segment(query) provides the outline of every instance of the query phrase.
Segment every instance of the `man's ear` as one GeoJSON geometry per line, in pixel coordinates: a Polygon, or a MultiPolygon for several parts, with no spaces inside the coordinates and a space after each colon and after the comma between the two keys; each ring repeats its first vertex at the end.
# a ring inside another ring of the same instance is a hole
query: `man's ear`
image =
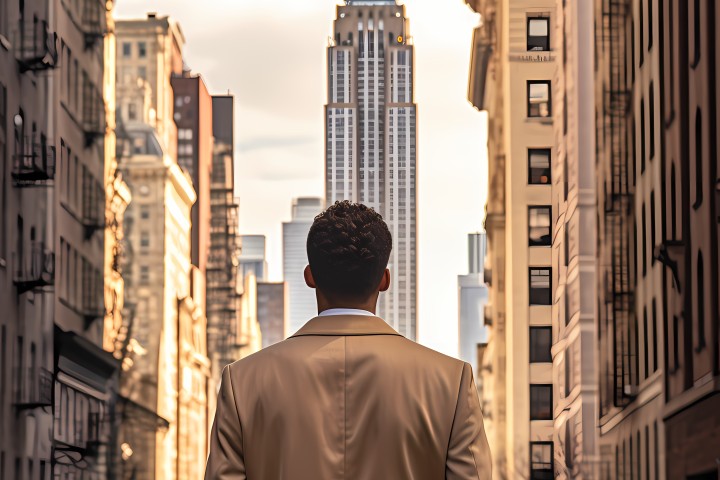
{"type": "Polygon", "coordinates": [[[311,288],[314,289],[316,288],[316,284],[311,270],[309,265],[307,265],[304,270],[304,277],[306,285],[311,288]]]}
{"type": "Polygon", "coordinates": [[[391,278],[390,270],[389,269],[385,269],[383,276],[381,279],[378,289],[380,292],[384,292],[388,290],[390,286],[391,278]]]}

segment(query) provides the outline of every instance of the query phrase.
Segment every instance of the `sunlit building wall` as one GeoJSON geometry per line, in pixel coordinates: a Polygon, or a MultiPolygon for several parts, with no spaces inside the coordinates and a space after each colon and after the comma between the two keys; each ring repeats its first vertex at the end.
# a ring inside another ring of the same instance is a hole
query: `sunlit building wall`
{"type": "Polygon", "coordinates": [[[239,320],[236,333],[238,352],[238,360],[258,351],[262,348],[262,333],[260,325],[258,321],[258,285],[257,280],[253,272],[248,272],[245,276],[243,282],[243,291],[241,299],[241,306],[239,314],[239,320]]]}
{"type": "Polygon", "coordinates": [[[403,335],[413,340],[417,338],[416,188],[417,144],[416,131],[417,107],[414,101],[414,52],[404,5],[398,5],[395,0],[350,0],[337,7],[334,33],[327,51],[328,83],[326,114],[326,134],[325,197],[329,206],[338,200],[349,200],[365,204],[379,212],[388,224],[393,237],[393,249],[388,263],[392,272],[390,289],[381,296],[377,313],[403,335]]]}
{"type": "Polygon", "coordinates": [[[126,467],[127,473],[134,470],[149,478],[177,478],[178,418],[178,301],[192,295],[190,251],[191,208],[196,199],[191,178],[164,152],[160,138],[150,126],[145,125],[127,129],[129,155],[121,157],[120,167],[133,194],[133,201],[126,211],[126,236],[123,270],[126,283],[126,301],[134,306],[132,333],[136,354],[131,358],[132,364],[123,372],[121,392],[124,397],[152,412],[167,424],[167,428],[157,431],[152,425],[136,438],[124,438],[135,452],[126,467]]]}
{"type": "Polygon", "coordinates": [[[597,435],[597,398],[596,271],[596,240],[595,152],[594,49],[594,10],[591,2],[565,2],[558,0],[556,6],[558,46],[555,50],[558,64],[553,86],[554,154],[551,167],[552,193],[552,208],[557,214],[552,233],[552,267],[557,279],[552,311],[553,347],[553,381],[556,396],[554,414],[554,455],[556,478],[604,478],[605,470],[598,460],[597,435]]]}
{"type": "Polygon", "coordinates": [[[322,199],[314,197],[302,197],[293,200],[291,222],[283,222],[283,273],[288,291],[287,315],[288,320],[286,336],[292,335],[309,320],[317,315],[315,291],[307,286],[305,282],[303,272],[308,263],[306,245],[309,231],[315,216],[322,211],[322,199]]]}
{"type": "Polygon", "coordinates": [[[469,99],[476,108],[488,111],[489,139],[489,197],[485,227],[488,234],[488,256],[486,264],[491,291],[488,318],[491,325],[483,361],[487,366],[481,374],[492,378],[483,383],[483,404],[489,417],[489,434],[497,478],[553,478],[555,473],[553,444],[555,395],[552,373],[552,307],[557,276],[551,265],[552,230],[557,213],[552,209],[550,166],[553,160],[553,80],[556,69],[557,49],[561,44],[554,34],[557,21],[554,1],[496,0],[477,0],[468,2],[482,17],[482,24],[474,33],[470,72],[469,99]]]}

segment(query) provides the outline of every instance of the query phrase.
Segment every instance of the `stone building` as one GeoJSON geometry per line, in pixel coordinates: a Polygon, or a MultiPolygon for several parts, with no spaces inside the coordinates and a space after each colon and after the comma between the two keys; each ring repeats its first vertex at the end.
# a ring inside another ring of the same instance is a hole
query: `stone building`
{"type": "Polygon", "coordinates": [[[555,1],[495,0],[467,0],[468,5],[482,16],[482,24],[474,31],[468,97],[474,107],[488,112],[489,193],[485,226],[488,237],[485,277],[490,286],[490,300],[485,312],[489,331],[481,369],[486,419],[496,478],[554,478],[554,419],[556,387],[553,383],[552,315],[558,271],[552,267],[553,226],[558,213],[552,204],[551,166],[556,155],[553,143],[553,81],[556,70],[557,50],[561,43],[556,34],[557,17],[555,1]]]}

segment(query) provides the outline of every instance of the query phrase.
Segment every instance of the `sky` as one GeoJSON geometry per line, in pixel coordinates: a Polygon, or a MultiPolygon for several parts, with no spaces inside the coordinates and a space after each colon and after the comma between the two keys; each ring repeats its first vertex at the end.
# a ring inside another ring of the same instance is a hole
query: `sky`
{"type": "MultiPolygon", "coordinates": [[[[314,0],[278,2],[249,0],[121,0],[116,3],[116,18],[140,18],[148,12],[169,15],[179,22],[187,42],[183,53],[187,66],[203,76],[211,92],[235,94],[236,194],[240,201],[240,233],[266,235],[270,281],[282,281],[282,221],[290,221],[292,198],[300,196],[324,196],[324,106],[326,102],[326,48],[335,15],[336,0],[314,0]]],[[[457,356],[457,275],[467,273],[467,233],[481,231],[487,192],[487,162],[485,114],[476,111],[467,101],[467,84],[472,32],[480,19],[461,0],[405,0],[416,52],[415,99],[418,106],[418,280],[419,342],[447,354],[457,356]]]]}

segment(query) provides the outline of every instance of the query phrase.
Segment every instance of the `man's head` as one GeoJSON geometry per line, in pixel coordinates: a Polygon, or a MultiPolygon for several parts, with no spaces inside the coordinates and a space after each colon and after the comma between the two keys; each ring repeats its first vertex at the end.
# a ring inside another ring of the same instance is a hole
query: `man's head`
{"type": "Polygon", "coordinates": [[[373,307],[379,292],[387,290],[389,286],[389,273],[387,265],[392,246],[391,234],[381,215],[364,205],[346,201],[337,202],[316,217],[307,238],[307,250],[309,265],[305,271],[305,278],[308,285],[318,290],[318,302],[322,298],[329,303],[328,307],[335,306],[355,306],[372,303],[373,307]]]}

